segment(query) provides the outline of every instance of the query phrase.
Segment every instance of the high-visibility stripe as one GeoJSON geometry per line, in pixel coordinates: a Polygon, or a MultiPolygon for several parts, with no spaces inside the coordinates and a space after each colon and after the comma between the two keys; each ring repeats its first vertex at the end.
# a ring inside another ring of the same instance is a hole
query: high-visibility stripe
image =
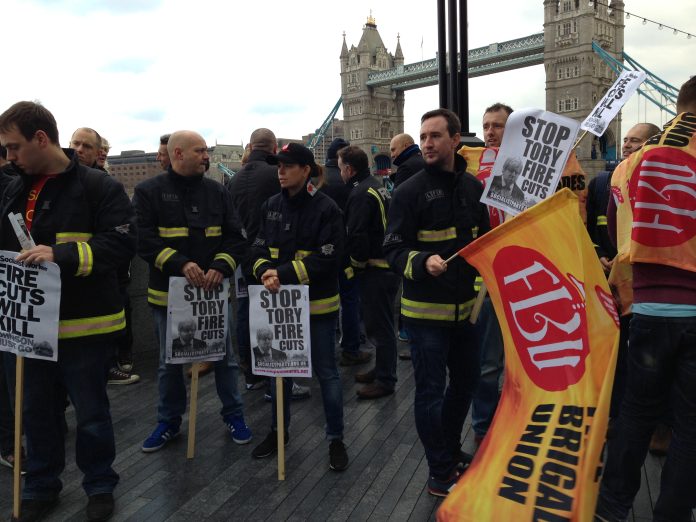
{"type": "Polygon", "coordinates": [[[278,259],[279,257],[279,248],[269,247],[269,249],[271,256],[272,259],[278,259]]]}
{"type": "Polygon", "coordinates": [[[56,234],[56,243],[58,244],[72,242],[86,242],[94,236],[90,233],[86,232],[62,232],[56,234]]]}
{"type": "Polygon", "coordinates": [[[417,233],[417,240],[425,242],[435,242],[448,240],[452,239],[456,239],[456,227],[449,227],[449,228],[438,230],[419,230],[417,233]]]}
{"type": "Polygon", "coordinates": [[[355,276],[354,271],[352,267],[346,267],[344,270],[344,272],[346,276],[346,278],[350,280],[351,279],[355,276]]]}
{"type": "Polygon", "coordinates": [[[329,298],[322,299],[316,300],[310,300],[310,315],[317,315],[330,313],[338,311],[340,303],[339,295],[337,294],[329,298]]]}
{"type": "Polygon", "coordinates": [[[88,242],[77,242],[76,244],[78,252],[78,267],[75,275],[85,277],[91,275],[93,267],[93,256],[91,247],[88,242]]]}
{"type": "Polygon", "coordinates": [[[413,258],[420,252],[416,251],[410,251],[408,255],[407,261],[404,272],[404,276],[408,279],[413,280],[412,269],[412,264],[413,258]]]}
{"type": "Polygon", "coordinates": [[[350,263],[352,267],[359,268],[364,268],[367,266],[367,262],[362,262],[358,261],[351,257],[350,258],[350,263]]]}
{"type": "Polygon", "coordinates": [[[157,256],[155,260],[155,267],[163,271],[163,267],[166,262],[170,257],[176,253],[176,250],[175,250],[166,246],[157,256]]]}
{"type": "Polygon", "coordinates": [[[309,284],[309,276],[302,260],[296,260],[291,262],[298,278],[299,284],[309,284]]]}
{"type": "Polygon", "coordinates": [[[368,259],[367,264],[367,265],[375,267],[389,269],[389,265],[386,260],[382,259],[368,259]]]}
{"type": "Polygon", "coordinates": [[[208,237],[218,237],[222,235],[222,230],[221,226],[213,226],[211,227],[207,227],[205,230],[205,236],[208,237]]]}
{"type": "Polygon", "coordinates": [[[59,326],[58,339],[67,339],[109,333],[121,330],[125,328],[126,322],[124,310],[120,312],[108,315],[77,319],[63,320],[59,321],[59,326]]]}
{"type": "Polygon", "coordinates": [[[299,250],[295,252],[295,260],[300,260],[312,254],[312,251],[308,250],[299,250]]]}
{"type": "Polygon", "coordinates": [[[231,255],[224,253],[219,253],[214,256],[214,260],[222,260],[226,262],[231,267],[232,271],[235,271],[237,266],[235,261],[231,255]]]}
{"type": "Polygon", "coordinates": [[[252,272],[255,274],[257,270],[262,264],[266,263],[270,263],[270,261],[269,260],[264,258],[259,258],[254,264],[252,268],[252,272]]]}
{"type": "Polygon", "coordinates": [[[478,236],[479,227],[477,226],[473,226],[471,230],[473,239],[474,238],[475,240],[478,236]]]}
{"type": "Polygon", "coordinates": [[[158,227],[159,232],[159,236],[165,238],[188,237],[189,233],[188,227],[158,227]]]}
{"type": "Polygon", "coordinates": [[[607,226],[608,224],[607,220],[607,216],[603,215],[599,215],[601,216],[597,216],[597,225],[600,226],[607,226]]]}
{"type": "Polygon", "coordinates": [[[154,305],[164,306],[168,306],[168,292],[156,290],[148,288],[148,302],[154,305]]]}
{"type": "Polygon", "coordinates": [[[445,321],[455,322],[455,320],[460,321],[467,319],[470,315],[475,299],[459,304],[449,304],[422,302],[412,300],[402,297],[401,300],[401,313],[406,317],[417,319],[445,321]]]}
{"type": "Polygon", "coordinates": [[[384,231],[386,228],[386,214],[383,201],[380,196],[374,188],[369,188],[367,192],[375,197],[378,203],[380,209],[382,221],[383,229],[384,231]]]}
{"type": "Polygon", "coordinates": [[[476,276],[474,283],[474,289],[477,293],[478,292],[481,290],[481,285],[483,281],[482,282],[482,277],[479,275],[480,276],[476,276]]]}

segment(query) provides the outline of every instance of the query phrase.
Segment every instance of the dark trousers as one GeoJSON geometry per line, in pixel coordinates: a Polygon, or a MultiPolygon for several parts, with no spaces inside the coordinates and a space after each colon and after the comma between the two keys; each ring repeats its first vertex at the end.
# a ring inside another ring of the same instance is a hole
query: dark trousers
{"type": "Polygon", "coordinates": [[[630,326],[627,382],[615,438],[609,441],[606,469],[601,484],[597,513],[611,520],[625,518],[640,487],[642,467],[653,430],[665,411],[671,399],[673,407],[673,436],[661,477],[660,493],[654,508],[654,521],[674,522],[691,521],[691,511],[696,505],[695,485],[696,481],[696,317],[679,318],[650,316],[634,314],[630,326]]]}
{"type": "Polygon", "coordinates": [[[15,355],[7,352],[0,352],[0,453],[4,456],[14,453],[14,367],[14,361],[15,355]]]}
{"type": "Polygon", "coordinates": [[[367,337],[376,349],[375,372],[376,380],[385,387],[393,390],[397,381],[396,372],[397,351],[396,344],[396,336],[394,324],[394,306],[395,298],[399,288],[400,280],[398,275],[388,270],[377,268],[369,267],[358,276],[358,287],[367,337]]]}

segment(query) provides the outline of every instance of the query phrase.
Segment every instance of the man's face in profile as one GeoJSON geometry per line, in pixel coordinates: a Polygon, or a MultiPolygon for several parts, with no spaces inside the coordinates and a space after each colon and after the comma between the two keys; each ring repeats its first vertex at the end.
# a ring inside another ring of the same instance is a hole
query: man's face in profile
{"type": "Polygon", "coordinates": [[[187,344],[191,343],[195,333],[195,326],[191,323],[184,323],[179,325],[179,334],[182,344],[187,344]]]}
{"type": "Polygon", "coordinates": [[[259,349],[266,353],[270,351],[272,347],[272,335],[268,332],[259,332],[257,335],[257,340],[259,349]]]}

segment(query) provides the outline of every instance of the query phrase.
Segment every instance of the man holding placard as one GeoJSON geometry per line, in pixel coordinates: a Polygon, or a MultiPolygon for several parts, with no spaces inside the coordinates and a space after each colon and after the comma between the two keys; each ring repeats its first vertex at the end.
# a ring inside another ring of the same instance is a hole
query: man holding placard
{"type": "MultiPolygon", "coordinates": [[[[111,466],[115,456],[114,436],[106,390],[107,370],[116,348],[115,337],[125,329],[125,316],[118,289],[116,267],[134,255],[135,235],[133,210],[122,185],[103,172],[80,165],[73,151],[60,149],[56,120],[46,108],[34,102],[18,102],[0,115],[0,140],[19,175],[6,186],[0,215],[20,214],[36,245],[25,249],[16,259],[26,265],[55,263],[60,269],[61,282],[58,357],[56,362],[27,357],[25,363],[24,402],[24,424],[28,456],[21,512],[22,520],[40,520],[57,504],[62,485],[59,477],[64,468],[63,389],[67,391],[76,413],[76,462],[84,474],[83,487],[89,499],[86,514],[88,520],[107,520],[114,510],[113,490],[120,479],[111,466]]],[[[0,247],[13,252],[21,249],[18,238],[5,216],[0,227],[0,247]]],[[[41,353],[49,354],[45,343],[41,353]]]]}
{"type": "MultiPolygon", "coordinates": [[[[135,189],[134,200],[139,226],[138,253],[150,266],[148,301],[152,307],[160,349],[158,375],[159,397],[157,427],[143,443],[142,452],[155,452],[179,435],[182,418],[186,408],[186,392],[181,365],[166,363],[168,294],[171,277],[185,277],[189,285],[207,291],[218,291],[223,279],[231,276],[244,254],[246,244],[226,189],[220,184],[203,176],[209,161],[205,140],[197,133],[190,131],[177,131],[169,137],[167,148],[171,164],[166,172],[139,184],[135,189]]],[[[215,362],[215,374],[217,391],[222,403],[221,415],[234,442],[244,445],[251,440],[251,431],[244,422],[242,401],[237,384],[238,367],[231,350],[230,332],[228,327],[225,342],[225,357],[215,362]]],[[[223,306],[227,306],[228,298],[225,294],[223,306]]],[[[184,340],[190,335],[184,330],[184,340]]]]}

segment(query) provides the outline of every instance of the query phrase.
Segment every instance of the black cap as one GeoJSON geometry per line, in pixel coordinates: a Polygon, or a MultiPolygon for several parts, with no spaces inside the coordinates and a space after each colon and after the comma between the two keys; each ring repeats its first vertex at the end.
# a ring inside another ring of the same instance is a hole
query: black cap
{"type": "Polygon", "coordinates": [[[313,168],[316,164],[312,151],[303,145],[295,143],[288,143],[282,147],[280,151],[275,155],[271,155],[267,156],[267,162],[271,164],[277,164],[281,162],[288,164],[297,164],[301,166],[309,165],[313,168]]]}
{"type": "Polygon", "coordinates": [[[333,159],[337,159],[337,154],[339,150],[346,147],[351,144],[344,139],[339,137],[334,139],[331,143],[327,151],[326,159],[328,160],[333,159]]]}

